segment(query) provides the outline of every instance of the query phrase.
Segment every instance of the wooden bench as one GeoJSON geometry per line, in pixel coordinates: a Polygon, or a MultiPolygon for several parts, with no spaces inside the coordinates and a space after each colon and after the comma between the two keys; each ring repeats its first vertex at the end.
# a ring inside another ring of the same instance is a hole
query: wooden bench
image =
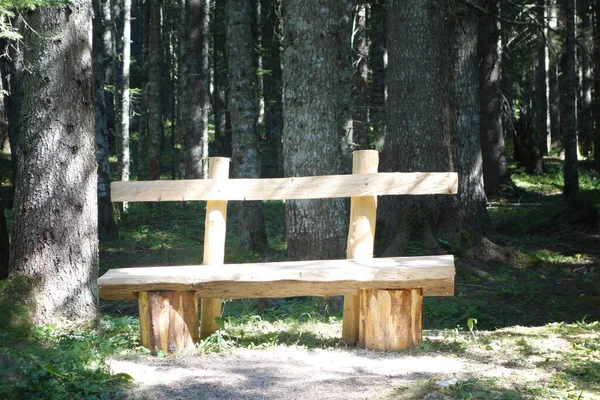
{"type": "Polygon", "coordinates": [[[455,194],[457,190],[457,173],[377,173],[378,153],[372,150],[354,152],[352,175],[344,175],[264,179],[228,179],[229,158],[210,158],[208,180],[153,181],[149,182],[113,182],[112,201],[176,201],[207,200],[203,265],[112,269],[97,280],[101,298],[113,300],[139,299],[140,332],[142,345],[154,351],[177,352],[194,345],[199,337],[206,337],[218,329],[215,320],[221,313],[221,298],[251,298],[344,295],[344,309],[342,341],[369,349],[399,350],[411,347],[422,341],[421,313],[423,296],[452,296],[454,291],[454,261],[452,256],[373,258],[377,195],[455,194]],[[269,200],[330,198],[351,196],[351,206],[347,253],[347,259],[223,265],[227,200],[269,200]],[[198,320],[198,299],[201,299],[201,320],[198,320]]]}

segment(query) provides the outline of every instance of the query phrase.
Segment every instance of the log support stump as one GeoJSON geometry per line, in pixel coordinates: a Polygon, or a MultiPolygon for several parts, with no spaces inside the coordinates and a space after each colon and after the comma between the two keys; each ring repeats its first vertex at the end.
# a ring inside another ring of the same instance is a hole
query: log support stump
{"type": "Polygon", "coordinates": [[[194,346],[198,339],[199,326],[198,315],[198,302],[193,291],[167,291],[145,292],[141,291],[139,295],[140,340],[142,345],[150,350],[155,354],[159,351],[171,353],[177,353],[194,346]]]}
{"type": "Polygon", "coordinates": [[[360,347],[371,350],[387,350],[396,351],[408,349],[422,343],[422,289],[393,290],[385,290],[363,289],[359,290],[360,308],[359,341],[360,347]]]}

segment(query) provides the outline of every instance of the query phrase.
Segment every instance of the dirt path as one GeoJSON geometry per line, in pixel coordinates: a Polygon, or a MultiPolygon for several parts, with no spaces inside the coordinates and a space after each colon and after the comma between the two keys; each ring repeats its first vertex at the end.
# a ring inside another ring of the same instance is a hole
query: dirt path
{"type": "Polygon", "coordinates": [[[500,377],[510,391],[513,382],[534,384],[549,379],[548,374],[524,365],[512,365],[508,367],[489,362],[462,358],[452,354],[405,355],[400,353],[386,353],[352,349],[325,349],[311,350],[299,347],[280,347],[258,350],[238,348],[218,354],[199,355],[195,354],[164,358],[141,356],[133,360],[112,360],[111,365],[114,372],[126,372],[134,378],[138,386],[134,391],[133,398],[167,399],[172,400],[183,399],[358,399],[441,398],[427,396],[428,391],[435,391],[435,385],[430,382],[457,379],[500,377]]]}

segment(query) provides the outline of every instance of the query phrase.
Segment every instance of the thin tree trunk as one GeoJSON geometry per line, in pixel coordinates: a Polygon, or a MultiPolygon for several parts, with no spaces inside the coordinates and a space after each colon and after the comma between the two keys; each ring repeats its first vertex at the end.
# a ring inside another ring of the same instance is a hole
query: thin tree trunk
{"type": "Polygon", "coordinates": [[[8,277],[10,261],[10,252],[9,237],[6,217],[5,214],[5,205],[2,194],[0,192],[0,280],[4,280],[8,277]]]}
{"type": "Polygon", "coordinates": [[[562,15],[565,21],[567,38],[565,52],[562,63],[561,88],[561,96],[563,129],[564,133],[563,144],[565,151],[564,174],[564,192],[565,198],[568,202],[573,203],[577,201],[579,192],[577,147],[578,143],[577,138],[576,104],[577,98],[577,80],[575,46],[575,0],[562,0],[562,15]]]}
{"type": "Polygon", "coordinates": [[[105,64],[103,60],[103,39],[105,28],[102,18],[101,8],[101,4],[99,0],[93,0],[94,15],[93,26],[93,70],[95,79],[94,94],[95,116],[95,126],[96,144],[97,150],[96,154],[98,166],[97,170],[98,178],[97,186],[98,202],[98,232],[100,240],[110,240],[118,238],[118,228],[115,209],[110,197],[110,175],[109,148],[106,110],[106,106],[104,94],[105,78],[104,70],[105,64]]]}
{"type": "Polygon", "coordinates": [[[148,101],[148,140],[147,144],[148,154],[148,174],[147,178],[150,180],[159,180],[161,172],[161,160],[163,131],[162,116],[162,101],[161,90],[163,63],[161,47],[161,0],[149,0],[147,5],[149,17],[148,22],[148,57],[147,61],[149,65],[148,70],[148,85],[147,89],[148,101]]]}
{"type": "Polygon", "coordinates": [[[184,48],[187,54],[183,58],[186,64],[184,68],[186,87],[183,92],[182,107],[182,120],[185,148],[185,178],[207,178],[208,174],[208,129],[209,93],[209,70],[208,55],[209,49],[208,45],[209,25],[209,0],[191,0],[187,2],[186,19],[187,35],[184,48]]]}
{"type": "Polygon", "coordinates": [[[231,156],[231,130],[228,111],[227,90],[228,86],[226,45],[226,8],[227,2],[224,0],[215,0],[214,13],[213,34],[213,73],[214,79],[213,102],[213,111],[215,119],[215,134],[218,144],[217,154],[231,156]]]}
{"type": "Polygon", "coordinates": [[[354,140],[360,149],[369,149],[369,130],[370,126],[369,115],[369,105],[368,96],[369,86],[368,65],[369,47],[367,37],[367,5],[359,2],[355,7],[354,25],[352,34],[353,40],[353,63],[355,70],[355,76],[353,89],[354,93],[354,124],[353,129],[355,138],[354,140]]]}
{"type": "Polygon", "coordinates": [[[283,127],[282,100],[282,81],[281,50],[282,46],[281,5],[280,0],[260,0],[264,3],[262,7],[263,13],[263,46],[265,54],[263,59],[265,71],[270,71],[263,76],[263,84],[265,108],[265,136],[269,153],[274,155],[269,158],[274,170],[269,176],[278,177],[283,177],[283,145],[282,141],[283,127]]]}
{"type": "Polygon", "coordinates": [[[24,42],[27,46],[23,62],[29,67],[23,78],[23,100],[21,134],[22,151],[18,166],[11,248],[11,274],[29,277],[34,281],[34,292],[31,299],[34,305],[34,321],[44,323],[58,321],[63,318],[90,321],[96,317],[98,309],[96,282],[98,271],[98,255],[96,149],[94,137],[94,114],[91,49],[92,5],[89,0],[73,0],[69,6],[64,5],[38,8],[26,16],[30,29],[24,30],[24,42]]]}
{"type": "Polygon", "coordinates": [[[353,85],[352,48],[352,42],[353,14],[352,12],[353,0],[338,0],[337,10],[339,22],[337,37],[338,42],[337,49],[339,60],[339,85],[337,86],[338,106],[338,118],[340,141],[340,173],[348,174],[352,172],[352,153],[354,149],[354,125],[353,116],[354,112],[353,85]]]}
{"type": "MultiPolygon", "coordinates": [[[[20,140],[19,136],[20,128],[20,120],[22,97],[21,85],[22,73],[22,52],[23,48],[22,41],[10,41],[7,46],[6,56],[0,58],[0,62],[2,65],[2,78],[5,80],[3,84],[4,89],[8,91],[8,96],[4,95],[4,106],[6,111],[8,126],[8,136],[10,144],[11,158],[11,180],[14,191],[16,188],[16,176],[19,154],[20,140]]],[[[21,30],[23,26],[23,20],[20,16],[13,19],[13,26],[17,29],[21,30]]]]}
{"type": "Polygon", "coordinates": [[[600,171],[600,0],[595,0],[594,6],[595,16],[594,46],[595,76],[595,102],[594,106],[595,110],[595,119],[594,150],[594,159],[596,163],[596,167],[597,171],[600,171]]]}
{"type": "MultiPolygon", "coordinates": [[[[227,17],[228,23],[227,36],[229,88],[228,97],[232,131],[232,158],[233,176],[237,178],[259,178],[260,164],[257,144],[258,130],[257,132],[258,110],[256,87],[256,71],[254,67],[252,24],[253,9],[249,0],[235,2],[229,1],[227,9],[227,17]]],[[[238,243],[243,250],[259,250],[268,247],[265,225],[261,202],[237,202],[238,220],[238,243]]]]}
{"type": "MultiPolygon", "coordinates": [[[[548,129],[547,122],[548,104],[546,83],[547,83],[546,69],[547,47],[543,28],[540,28],[538,43],[538,58],[535,83],[535,107],[534,111],[536,128],[538,137],[538,146],[542,156],[547,155],[549,150],[548,143],[548,129]]],[[[545,24],[545,0],[537,0],[537,9],[536,14],[538,23],[543,27],[545,24]]]]}
{"type": "Polygon", "coordinates": [[[592,41],[591,32],[592,28],[590,20],[590,0],[578,0],[577,4],[579,8],[579,16],[581,23],[581,29],[578,36],[579,45],[584,46],[579,49],[581,56],[581,105],[580,116],[578,119],[578,131],[581,154],[586,157],[590,157],[593,153],[593,141],[594,129],[592,99],[592,87],[593,83],[592,70],[592,64],[590,56],[592,49],[592,41]]]}
{"type": "MultiPolygon", "coordinates": [[[[285,45],[283,72],[284,96],[283,108],[284,122],[284,169],[286,176],[305,176],[337,173],[340,168],[338,84],[340,84],[338,46],[338,37],[340,26],[337,1],[331,0],[316,2],[309,0],[283,2],[283,18],[285,45]]],[[[346,237],[346,210],[343,200],[285,201],[285,223],[288,246],[287,253],[289,259],[322,259],[343,257],[346,237]]]]}
{"type": "MultiPolygon", "coordinates": [[[[116,13],[113,19],[113,13],[118,12],[118,5],[115,7],[116,11],[113,11],[113,3],[119,3],[115,0],[101,0],[100,5],[99,14],[95,14],[102,17],[102,45],[104,72],[104,84],[112,86],[116,83],[116,58],[116,42],[117,38],[116,34],[115,25],[116,13]]],[[[116,129],[115,122],[115,90],[106,90],[104,94],[105,102],[106,118],[107,128],[114,133],[116,129]]]]}
{"type": "MultiPolygon", "coordinates": [[[[548,78],[549,82],[549,101],[550,117],[551,149],[561,145],[561,128],[560,95],[558,76],[559,52],[557,47],[553,45],[549,50],[549,67],[548,65],[549,74],[548,78]]],[[[557,22],[557,9],[556,0],[548,0],[548,22],[557,22]]],[[[552,38],[556,35],[551,31],[548,36],[552,38]]],[[[555,42],[554,40],[550,40],[549,44],[555,42]]]]}
{"type": "Polygon", "coordinates": [[[385,5],[388,0],[382,0],[372,3],[368,18],[368,34],[372,43],[369,49],[369,67],[371,71],[369,93],[369,115],[373,130],[374,145],[379,149],[383,149],[383,143],[386,120],[386,83],[387,53],[386,22],[386,10],[385,5]]]}
{"type": "MultiPolygon", "coordinates": [[[[479,51],[481,58],[479,66],[479,88],[481,117],[480,122],[480,137],[482,153],[485,192],[489,196],[497,194],[501,186],[508,183],[510,179],[508,169],[505,148],[502,118],[501,67],[500,27],[499,22],[489,15],[483,15],[479,23],[479,51]]],[[[496,1],[490,0],[484,0],[482,4],[492,15],[497,13],[496,1]]]]}
{"type": "Polygon", "coordinates": [[[131,42],[131,0],[123,0],[123,41],[122,64],[121,101],[119,124],[119,130],[121,141],[121,181],[128,181],[130,177],[130,132],[129,128],[130,108],[130,76],[131,42]]]}

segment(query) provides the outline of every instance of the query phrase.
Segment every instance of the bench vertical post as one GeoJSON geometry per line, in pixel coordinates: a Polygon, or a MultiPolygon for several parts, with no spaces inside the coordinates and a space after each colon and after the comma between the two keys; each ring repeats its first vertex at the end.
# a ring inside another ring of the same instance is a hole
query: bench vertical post
{"type": "MultiPolygon", "coordinates": [[[[377,201],[376,196],[366,196],[362,197],[351,197],[351,206],[347,247],[347,259],[367,259],[373,257],[377,201]]],[[[342,338],[345,343],[355,345],[359,340],[359,311],[360,307],[359,294],[344,296],[344,304],[342,338]]],[[[378,163],[379,159],[377,150],[361,150],[353,152],[353,174],[374,173],[378,172],[378,163]]]]}
{"type": "MultiPolygon", "coordinates": [[[[225,240],[226,236],[227,201],[215,201],[207,201],[206,211],[203,265],[219,265],[224,263],[225,240]]],[[[214,319],[221,316],[221,309],[222,299],[201,299],[201,313],[200,338],[203,339],[220,329],[214,319]]],[[[209,160],[209,179],[228,179],[229,175],[229,165],[230,159],[222,157],[211,157],[209,160]]]]}

